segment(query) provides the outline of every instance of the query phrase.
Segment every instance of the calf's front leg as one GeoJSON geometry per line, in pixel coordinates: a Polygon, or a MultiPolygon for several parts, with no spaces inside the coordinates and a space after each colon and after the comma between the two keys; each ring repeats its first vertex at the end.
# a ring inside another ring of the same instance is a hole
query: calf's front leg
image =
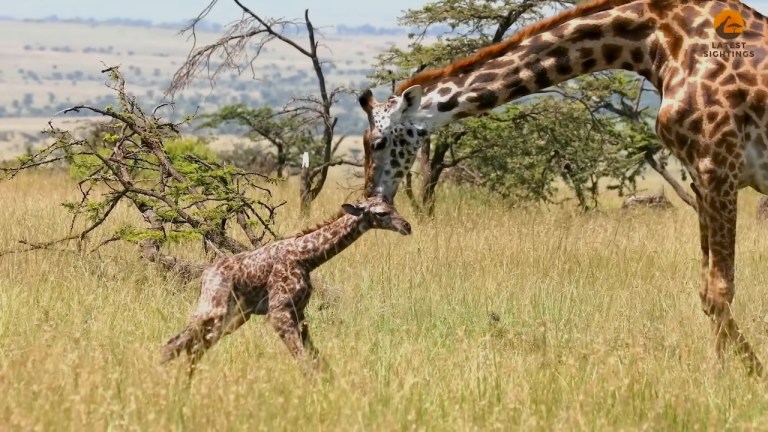
{"type": "Polygon", "coordinates": [[[290,306],[273,309],[266,315],[269,321],[294,358],[301,361],[310,360],[314,366],[318,366],[321,361],[319,353],[312,340],[304,316],[303,311],[298,311],[293,306],[290,306]]]}

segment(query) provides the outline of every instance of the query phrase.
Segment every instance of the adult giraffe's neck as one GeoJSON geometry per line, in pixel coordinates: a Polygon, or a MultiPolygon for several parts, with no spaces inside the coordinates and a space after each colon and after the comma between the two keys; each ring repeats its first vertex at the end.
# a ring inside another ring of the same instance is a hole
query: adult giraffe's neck
{"type": "Polygon", "coordinates": [[[633,2],[568,21],[547,31],[538,33],[506,48],[496,56],[477,64],[469,64],[462,68],[456,68],[447,76],[420,83],[416,77],[400,85],[403,90],[413,84],[422,84],[424,92],[416,120],[426,123],[430,130],[434,130],[456,119],[474,116],[580,75],[611,69],[622,69],[640,73],[660,89],[665,57],[656,39],[658,20],[648,9],[645,2],[633,2]]]}
{"type": "Polygon", "coordinates": [[[317,268],[341,252],[349,246],[367,231],[368,227],[362,219],[348,214],[341,214],[337,219],[308,233],[296,238],[298,251],[300,260],[311,269],[317,268]]]}

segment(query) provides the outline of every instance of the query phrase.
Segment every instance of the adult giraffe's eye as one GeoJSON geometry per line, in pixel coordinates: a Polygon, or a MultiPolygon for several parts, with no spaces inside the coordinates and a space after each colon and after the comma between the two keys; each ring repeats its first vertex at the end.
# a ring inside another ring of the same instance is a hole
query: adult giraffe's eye
{"type": "Polygon", "coordinates": [[[387,142],[387,138],[385,137],[381,137],[373,142],[372,146],[373,150],[381,150],[385,147],[386,147],[387,142]]]}

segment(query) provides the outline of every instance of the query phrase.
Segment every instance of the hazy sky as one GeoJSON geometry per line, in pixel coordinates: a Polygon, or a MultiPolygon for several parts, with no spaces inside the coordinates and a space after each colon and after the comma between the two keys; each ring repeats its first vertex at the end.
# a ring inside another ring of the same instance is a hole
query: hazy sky
{"type": "MultiPolygon", "coordinates": [[[[0,0],[0,15],[11,16],[17,18],[40,18],[56,14],[60,18],[91,18],[101,19],[117,17],[150,20],[156,22],[174,22],[185,21],[195,16],[208,4],[210,0],[131,0],[127,2],[112,0],[0,0]]],[[[310,9],[310,17],[315,25],[322,26],[341,24],[353,25],[368,24],[391,27],[397,25],[396,20],[405,9],[418,8],[431,0],[242,0],[245,5],[267,16],[274,17],[294,18],[301,17],[305,9],[310,9]]],[[[219,0],[209,16],[212,21],[224,24],[239,18],[241,13],[231,0],[219,0]]],[[[748,0],[744,2],[768,16],[768,0],[748,0]]]]}
{"type": "MultiPolygon", "coordinates": [[[[101,19],[117,17],[150,20],[154,22],[172,22],[185,21],[194,17],[209,4],[209,0],[131,0],[127,2],[121,2],[114,0],[76,0],[72,1],[60,0],[0,0],[0,15],[18,18],[40,18],[56,15],[60,18],[72,18],[76,17],[101,19]]],[[[269,17],[302,18],[305,9],[309,9],[311,19],[316,26],[343,24],[351,25],[368,24],[391,27],[396,25],[396,19],[407,9],[420,7],[429,0],[243,0],[242,4],[269,17]]],[[[240,9],[230,0],[219,0],[208,17],[212,21],[224,24],[240,18],[240,9]]]]}

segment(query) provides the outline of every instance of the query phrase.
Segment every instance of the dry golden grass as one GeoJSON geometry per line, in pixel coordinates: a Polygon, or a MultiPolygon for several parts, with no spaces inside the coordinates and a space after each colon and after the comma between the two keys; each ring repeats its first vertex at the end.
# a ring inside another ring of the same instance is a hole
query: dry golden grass
{"type": "MultiPolygon", "coordinates": [[[[387,232],[371,232],[315,273],[334,289],[317,292],[307,311],[314,338],[333,369],[330,377],[307,381],[273,332],[259,316],[222,342],[205,357],[191,386],[186,388],[183,359],[166,368],[157,364],[158,347],[183,325],[196,299],[197,284],[182,285],[139,260],[131,245],[105,247],[100,258],[64,253],[42,252],[0,257],[0,430],[582,430],[765,430],[768,420],[765,382],[747,378],[734,356],[721,371],[712,352],[708,322],[699,307],[697,229],[693,211],[682,207],[664,213],[609,210],[587,215],[556,208],[545,211],[508,210],[489,200],[458,189],[444,191],[435,221],[417,221],[401,196],[400,208],[414,224],[414,235],[406,238],[387,232]]],[[[40,240],[62,235],[68,230],[66,212],[56,204],[74,190],[62,177],[31,175],[0,184],[1,249],[21,238],[40,240]]],[[[768,361],[766,277],[764,262],[768,240],[753,217],[757,193],[742,192],[737,259],[736,317],[764,361],[768,361]]],[[[295,186],[276,192],[290,200],[282,213],[282,233],[306,224],[298,219],[295,186]]],[[[331,188],[322,194],[312,217],[315,222],[334,212],[348,192],[331,188]]],[[[122,209],[115,223],[135,217],[128,209],[122,209]]]]}

